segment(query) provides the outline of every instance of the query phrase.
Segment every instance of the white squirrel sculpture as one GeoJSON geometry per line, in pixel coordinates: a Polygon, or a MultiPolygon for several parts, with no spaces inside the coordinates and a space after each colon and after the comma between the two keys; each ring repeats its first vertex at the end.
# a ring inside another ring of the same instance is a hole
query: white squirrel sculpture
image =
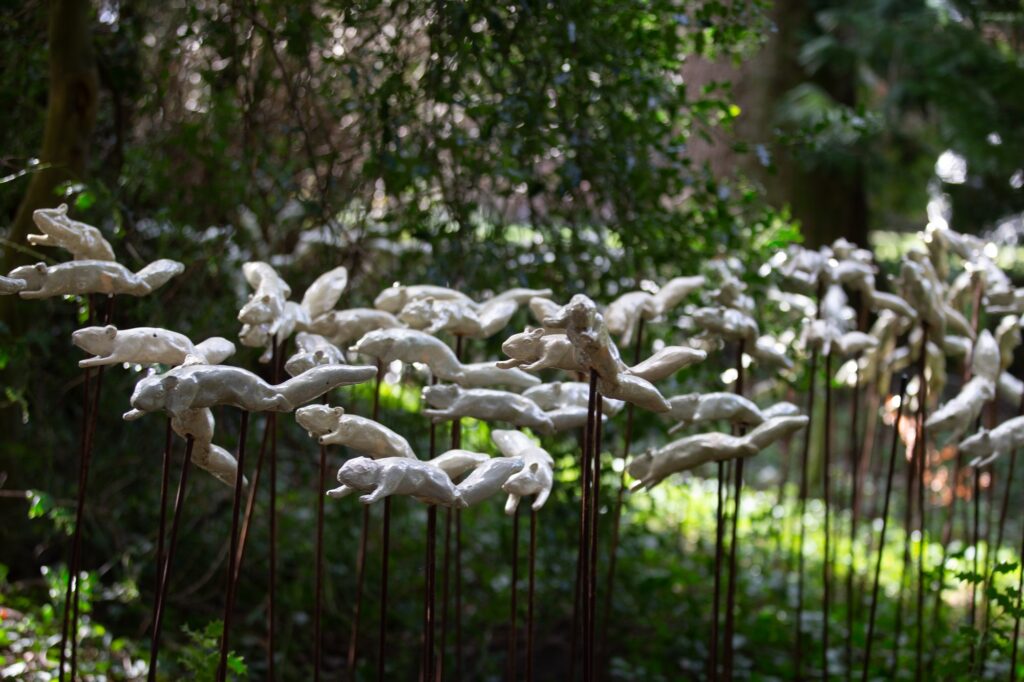
{"type": "Polygon", "coordinates": [[[11,295],[16,294],[26,288],[27,282],[23,279],[18,279],[4,276],[0,276],[0,295],[11,295]]]}
{"type": "Polygon", "coordinates": [[[342,485],[327,492],[328,496],[338,498],[357,492],[367,493],[359,497],[362,504],[369,504],[391,495],[406,495],[428,504],[458,508],[465,508],[476,504],[498,493],[509,477],[524,467],[522,458],[490,458],[485,455],[459,450],[451,450],[429,461],[403,457],[386,457],[377,459],[358,457],[349,460],[339,469],[337,478],[342,485]],[[457,486],[452,480],[471,469],[469,475],[457,486]]]}
{"type": "Polygon", "coordinates": [[[300,303],[288,300],[291,294],[291,288],[269,264],[258,261],[243,263],[243,275],[254,291],[239,311],[238,320],[243,324],[239,337],[243,345],[250,347],[261,347],[265,349],[259,362],[268,363],[272,357],[274,338],[280,344],[296,331],[308,331],[315,320],[329,313],[340,297],[348,283],[348,274],[346,268],[339,266],[319,276],[306,290],[300,303]]]}
{"type": "Polygon", "coordinates": [[[971,366],[972,378],[964,384],[958,394],[929,415],[925,425],[929,430],[950,432],[950,440],[957,440],[972,427],[985,405],[996,396],[997,383],[1000,372],[1000,355],[998,345],[988,330],[983,330],[975,343],[971,366]]]}
{"type": "Polygon", "coordinates": [[[737,436],[716,432],[705,433],[684,437],[655,450],[646,452],[634,458],[626,468],[630,475],[636,479],[631,489],[645,488],[650,489],[672,474],[694,468],[708,462],[753,456],[778,440],[790,436],[808,423],[807,416],[781,416],[768,419],[745,436],[737,436]]]}
{"type": "Polygon", "coordinates": [[[28,234],[27,239],[30,244],[37,246],[46,246],[62,248],[70,252],[75,260],[116,261],[113,249],[98,228],[72,219],[67,214],[68,208],[66,204],[62,204],[56,208],[38,209],[33,212],[33,221],[42,234],[28,234]]]}
{"type": "Polygon", "coordinates": [[[988,464],[1001,455],[1020,448],[1024,443],[1024,416],[1019,416],[1005,421],[998,426],[991,430],[982,429],[977,433],[959,443],[959,449],[966,456],[975,458],[972,466],[982,467],[988,464]]]}
{"type": "Polygon", "coordinates": [[[652,321],[663,317],[682,302],[688,295],[704,286],[705,278],[699,275],[695,276],[673,278],[654,293],[643,291],[634,291],[625,293],[610,303],[604,311],[604,319],[610,333],[619,337],[622,344],[628,346],[633,343],[641,318],[645,321],[652,321]]]}
{"type": "Polygon", "coordinates": [[[546,318],[544,328],[530,328],[509,338],[503,343],[502,350],[510,359],[496,363],[501,368],[523,368],[530,372],[552,367],[572,372],[582,372],[594,369],[600,377],[600,391],[604,396],[633,403],[644,409],[662,413],[669,409],[668,403],[651,382],[667,377],[682,368],[704,360],[707,356],[705,351],[679,346],[669,346],[657,352],[650,358],[632,367],[625,367],[592,301],[585,296],[577,295],[565,306],[546,318]]]}
{"type": "Polygon", "coordinates": [[[553,485],[553,471],[554,461],[550,454],[523,432],[512,430],[493,430],[491,434],[492,440],[505,457],[520,458],[524,464],[522,470],[509,476],[502,486],[503,490],[509,494],[505,507],[506,514],[514,514],[522,497],[534,496],[532,510],[537,511],[546,503],[553,485]]]}
{"type": "Polygon", "coordinates": [[[72,343],[95,356],[79,361],[79,367],[92,367],[124,363],[145,365],[160,364],[173,366],[198,363],[214,365],[219,364],[235,353],[234,343],[222,337],[212,337],[196,345],[187,336],[163,328],[141,327],[119,330],[114,325],[84,327],[72,333],[72,343]]]}
{"type": "Polygon", "coordinates": [[[495,363],[478,363],[462,364],[448,345],[436,337],[421,331],[402,328],[389,328],[370,331],[351,347],[350,351],[374,358],[385,365],[397,360],[408,364],[419,363],[427,366],[436,378],[472,388],[501,385],[517,388],[526,388],[540,383],[539,379],[520,371],[510,373],[497,371],[495,363]]]}
{"type": "Polygon", "coordinates": [[[760,409],[750,400],[735,393],[723,392],[692,393],[675,396],[669,399],[671,410],[662,416],[679,423],[672,430],[693,424],[707,421],[726,420],[736,424],[756,426],[764,422],[764,417],[760,409]]]}
{"type": "Polygon", "coordinates": [[[291,412],[304,403],[311,401],[336,387],[365,382],[376,376],[378,370],[371,366],[326,365],[314,367],[301,375],[273,386],[253,373],[238,367],[222,365],[188,365],[172,369],[165,373],[144,378],[137,384],[131,398],[132,410],[125,415],[125,419],[135,419],[147,412],[166,411],[173,416],[187,409],[228,405],[249,411],[291,412]]]}
{"type": "Polygon", "coordinates": [[[399,319],[415,329],[424,329],[431,334],[447,331],[455,335],[476,338],[489,338],[503,329],[521,305],[536,297],[550,295],[552,290],[512,289],[501,293],[479,304],[459,298],[436,298],[432,296],[411,295],[398,314],[399,319]]]}
{"type": "Polygon", "coordinates": [[[465,417],[474,418],[486,421],[501,421],[517,426],[532,428],[542,433],[548,434],[553,433],[553,425],[550,419],[535,402],[521,395],[509,392],[490,389],[463,389],[450,383],[424,387],[423,398],[430,409],[424,410],[424,414],[435,423],[465,417]]]}
{"type": "Polygon", "coordinates": [[[184,271],[184,266],[179,262],[167,259],[161,259],[151,263],[134,273],[121,264],[111,261],[89,260],[76,260],[49,266],[41,262],[36,264],[17,267],[8,274],[9,279],[25,281],[25,286],[19,290],[19,297],[26,299],[37,299],[68,295],[80,295],[93,294],[145,296],[166,284],[171,279],[184,271]]]}
{"type": "Polygon", "coordinates": [[[406,439],[392,430],[375,421],[355,415],[346,414],[342,407],[332,407],[317,404],[302,407],[295,411],[296,421],[323,445],[339,445],[346,446],[374,458],[395,457],[415,458],[415,454],[406,439]]]}
{"type": "MultiPolygon", "coordinates": [[[[112,325],[83,328],[72,333],[72,340],[75,345],[96,356],[78,362],[81,367],[110,365],[119,363],[180,365],[185,364],[217,364],[233,354],[235,349],[231,341],[218,337],[213,337],[199,344],[194,344],[184,335],[164,329],[143,327],[119,331],[112,325]]],[[[237,464],[233,454],[212,443],[216,423],[209,408],[185,409],[171,417],[171,428],[182,438],[193,437],[191,461],[229,486],[233,486],[237,472],[237,464]]]]}
{"type": "Polygon", "coordinates": [[[316,366],[346,364],[344,353],[336,346],[323,336],[306,332],[299,332],[295,339],[297,351],[285,362],[285,370],[292,378],[316,366]]]}
{"type": "MultiPolygon", "coordinates": [[[[589,395],[589,384],[581,382],[553,382],[535,386],[524,391],[522,395],[538,404],[552,422],[555,432],[585,427],[587,422],[589,395]]],[[[605,397],[602,401],[602,418],[617,415],[624,407],[623,401],[605,397]]]]}
{"type": "Polygon", "coordinates": [[[374,460],[368,457],[356,457],[346,461],[338,471],[337,479],[342,485],[326,492],[329,497],[340,498],[355,492],[365,493],[359,498],[362,503],[368,505],[390,495],[407,495],[427,504],[454,507],[464,506],[454,483],[449,475],[439,467],[415,458],[399,457],[388,457],[374,460]]]}

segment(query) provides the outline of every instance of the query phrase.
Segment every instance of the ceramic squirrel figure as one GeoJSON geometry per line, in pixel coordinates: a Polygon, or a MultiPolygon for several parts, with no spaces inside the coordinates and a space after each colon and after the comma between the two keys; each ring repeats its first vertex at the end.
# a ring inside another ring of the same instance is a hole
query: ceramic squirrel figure
{"type": "Polygon", "coordinates": [[[408,299],[398,314],[400,320],[415,329],[425,329],[430,335],[446,331],[458,336],[477,338],[489,338],[503,329],[521,305],[538,296],[551,295],[551,290],[512,289],[501,293],[481,303],[477,303],[456,297],[442,298],[406,291],[405,295],[408,299]]]}
{"type": "Polygon", "coordinates": [[[977,433],[960,442],[958,447],[962,453],[968,457],[976,458],[972,466],[982,467],[988,464],[1004,453],[1011,452],[1024,445],[1024,416],[1019,416],[1005,421],[991,430],[982,429],[977,433]]]}
{"type": "Polygon", "coordinates": [[[44,263],[17,267],[9,273],[8,278],[16,280],[24,280],[25,286],[18,292],[23,299],[37,299],[68,295],[79,295],[94,294],[144,296],[150,294],[184,271],[182,263],[167,259],[161,259],[151,263],[134,273],[121,264],[111,261],[89,260],[77,260],[49,266],[44,263]]]}
{"type": "Polygon", "coordinates": [[[27,239],[31,245],[62,248],[70,252],[75,260],[116,261],[113,249],[98,228],[71,219],[67,214],[68,208],[66,204],[62,204],[56,208],[38,209],[33,212],[33,222],[43,234],[28,234],[27,239]]]}
{"type": "MultiPolygon", "coordinates": [[[[675,277],[652,293],[645,291],[634,291],[625,293],[610,303],[604,310],[604,319],[610,333],[618,337],[623,345],[630,346],[635,340],[640,320],[651,321],[662,318],[681,303],[690,294],[704,287],[706,281],[704,276],[675,277]]],[[[553,309],[539,319],[556,314],[553,309]]]]}
{"type": "Polygon", "coordinates": [[[401,328],[397,328],[373,330],[362,337],[349,350],[359,354],[374,358],[386,365],[396,360],[409,364],[418,363],[427,365],[435,377],[444,381],[459,381],[462,377],[462,366],[449,346],[439,339],[421,331],[401,328]]]}
{"type": "Polygon", "coordinates": [[[493,430],[491,434],[492,440],[505,457],[518,458],[523,461],[523,469],[510,475],[501,487],[508,495],[505,510],[506,514],[514,514],[522,497],[534,496],[532,510],[537,511],[546,503],[553,485],[553,471],[554,461],[550,454],[524,433],[512,430],[493,430]]]}
{"type": "Polygon", "coordinates": [[[413,285],[409,286],[395,285],[381,292],[374,301],[374,308],[393,314],[397,314],[410,302],[417,299],[430,297],[436,300],[446,300],[457,301],[471,308],[476,308],[477,304],[466,295],[449,288],[431,285],[413,285]]]}
{"type": "Polygon", "coordinates": [[[18,279],[4,276],[0,276],[0,295],[11,295],[16,294],[26,288],[27,282],[23,279],[18,279]]]}
{"type": "Polygon", "coordinates": [[[807,425],[807,416],[778,416],[765,421],[747,435],[737,436],[716,432],[704,433],[686,437],[672,442],[656,450],[647,452],[634,458],[627,467],[628,472],[636,480],[631,489],[645,488],[650,489],[672,474],[694,468],[707,462],[753,456],[778,440],[788,437],[807,425]]]}
{"type": "Polygon", "coordinates": [[[544,319],[544,327],[548,330],[564,330],[567,338],[574,348],[578,363],[590,370],[594,370],[606,384],[617,384],[619,375],[626,368],[604,322],[603,317],[592,300],[583,294],[577,294],[555,314],[544,319]]]}
{"type": "Polygon", "coordinates": [[[430,461],[401,457],[388,457],[377,459],[358,457],[348,460],[339,470],[337,479],[342,485],[327,492],[328,496],[339,498],[355,492],[363,492],[360,501],[364,504],[370,504],[391,495],[410,496],[424,503],[461,509],[477,504],[501,491],[501,487],[509,477],[524,467],[522,458],[494,458],[459,450],[452,450],[430,461]],[[457,485],[452,480],[468,470],[470,475],[457,485]]]}
{"type": "MultiPolygon", "coordinates": [[[[555,382],[535,386],[524,391],[523,396],[537,403],[551,421],[556,432],[560,432],[584,427],[588,420],[589,384],[581,382],[555,382]]],[[[623,401],[607,398],[602,401],[603,410],[602,419],[618,414],[624,406],[623,401]]]]}
{"type": "Polygon", "coordinates": [[[459,499],[458,506],[463,507],[472,507],[500,493],[511,477],[521,472],[526,464],[522,457],[494,457],[487,460],[472,470],[469,474],[457,487],[459,499]]]}
{"type": "Polygon", "coordinates": [[[95,356],[79,361],[79,366],[84,368],[125,363],[146,365],[161,364],[173,366],[198,363],[213,365],[219,364],[235,353],[235,344],[221,337],[212,337],[196,345],[185,335],[161,328],[141,327],[119,330],[113,325],[85,327],[72,333],[72,343],[95,356]]]}
{"type": "Polygon", "coordinates": [[[469,388],[478,388],[501,385],[517,388],[524,388],[538,384],[539,380],[520,371],[509,374],[498,370],[495,363],[478,363],[462,364],[448,345],[441,340],[422,331],[402,328],[389,328],[370,331],[349,349],[353,352],[374,358],[385,365],[397,360],[407,364],[417,363],[427,365],[435,378],[469,388]]]}
{"type": "Polygon", "coordinates": [[[226,485],[233,487],[237,476],[237,461],[233,455],[223,448],[212,443],[215,425],[212,411],[208,408],[187,409],[172,416],[171,420],[172,428],[181,438],[193,437],[191,461],[226,485]]]}
{"type": "Polygon", "coordinates": [[[553,425],[550,419],[536,403],[525,397],[511,392],[486,389],[463,389],[455,385],[440,384],[423,388],[423,398],[429,408],[424,411],[425,415],[435,423],[465,417],[480,419],[486,421],[501,421],[517,426],[532,428],[548,435],[553,432],[553,425]]]}
{"type": "Polygon", "coordinates": [[[340,498],[355,492],[365,493],[358,499],[367,506],[390,495],[407,495],[427,504],[449,507],[465,507],[454,483],[447,473],[438,467],[415,458],[397,457],[388,457],[376,460],[368,457],[356,457],[346,461],[338,471],[337,479],[342,485],[327,492],[329,497],[340,498]]]}
{"type": "Polygon", "coordinates": [[[347,269],[340,266],[321,274],[305,291],[301,302],[290,301],[291,288],[272,266],[264,262],[254,261],[243,264],[243,276],[254,291],[238,313],[238,319],[243,325],[239,333],[241,344],[250,347],[263,347],[264,351],[259,360],[264,364],[272,358],[274,341],[281,343],[297,331],[310,331],[315,320],[330,313],[347,285],[348,279],[347,269]]]}
{"type": "Polygon", "coordinates": [[[323,445],[339,445],[346,446],[377,459],[388,457],[416,458],[414,452],[406,439],[392,430],[377,422],[355,415],[346,414],[342,407],[329,407],[325,405],[308,405],[295,410],[296,421],[323,445]]]}
{"type": "MultiPolygon", "coordinates": [[[[523,332],[512,335],[502,344],[502,351],[511,359],[497,362],[499,368],[520,368],[529,372],[552,368],[572,372],[584,372],[588,369],[581,361],[567,335],[559,332],[552,332],[542,328],[528,328],[523,332]]],[[[624,372],[649,382],[659,381],[684,368],[705,360],[708,354],[704,351],[683,346],[665,346],[647,359],[632,367],[621,366],[618,377],[624,372]]]]}
{"type": "Polygon", "coordinates": [[[332,343],[322,336],[305,332],[299,332],[296,336],[296,352],[285,362],[285,370],[292,378],[316,366],[346,364],[344,353],[332,343]]]}
{"type": "Polygon", "coordinates": [[[136,418],[147,412],[166,411],[173,416],[189,409],[227,405],[254,412],[262,411],[289,412],[337,387],[368,381],[376,376],[378,370],[371,366],[328,365],[315,367],[300,375],[274,386],[247,370],[231,366],[187,365],[172,369],[165,373],[144,378],[137,384],[131,398],[132,411],[125,415],[126,420],[136,418]]]}
{"type": "Polygon", "coordinates": [[[318,316],[309,323],[308,330],[312,333],[322,335],[338,347],[345,347],[351,342],[359,339],[369,332],[382,329],[400,328],[404,327],[403,323],[390,313],[370,308],[353,308],[353,309],[329,311],[318,316]]]}
{"type": "Polygon", "coordinates": [[[951,432],[950,440],[955,440],[968,431],[977,419],[985,405],[996,396],[998,378],[1001,371],[1000,353],[996,341],[988,330],[983,330],[979,336],[974,348],[971,367],[972,371],[972,378],[964,384],[958,394],[929,415],[925,425],[930,430],[951,432]]]}
{"type": "Polygon", "coordinates": [[[664,416],[685,426],[706,421],[726,420],[733,423],[755,426],[761,424],[764,420],[762,413],[753,402],[735,393],[715,392],[706,394],[692,393],[675,396],[669,399],[671,409],[664,416]]]}

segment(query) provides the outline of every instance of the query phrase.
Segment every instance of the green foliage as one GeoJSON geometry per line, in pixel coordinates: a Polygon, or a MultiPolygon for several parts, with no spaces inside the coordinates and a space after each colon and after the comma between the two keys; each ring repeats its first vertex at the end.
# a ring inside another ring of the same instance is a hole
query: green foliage
{"type": "Polygon", "coordinates": [[[1016,85],[1024,77],[1019,26],[1024,19],[1024,7],[1000,1],[894,3],[887,0],[818,0],[807,5],[808,18],[796,56],[807,78],[780,100],[778,119],[794,152],[809,168],[865,171],[872,205],[872,227],[909,229],[921,223],[928,185],[950,196],[958,229],[969,231],[989,230],[1024,210],[1024,197],[1019,180],[1024,134],[1017,122],[1024,116],[1024,94],[1016,85]],[[967,161],[966,183],[935,182],[935,162],[944,150],[953,150],[967,161]]]}
{"type": "MultiPolygon", "coordinates": [[[[186,642],[178,655],[178,661],[183,670],[187,672],[190,678],[203,682],[215,680],[219,666],[220,639],[223,631],[223,622],[213,620],[200,630],[194,630],[186,626],[182,629],[186,637],[186,642]]],[[[247,679],[248,672],[244,660],[233,651],[229,651],[227,660],[228,680],[247,679]]]]}

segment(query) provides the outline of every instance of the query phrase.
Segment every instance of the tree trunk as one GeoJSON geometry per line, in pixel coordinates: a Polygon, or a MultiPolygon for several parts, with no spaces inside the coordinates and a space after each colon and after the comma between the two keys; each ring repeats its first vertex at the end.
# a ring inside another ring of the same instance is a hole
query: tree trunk
{"type": "MultiPolygon", "coordinates": [[[[86,168],[89,144],[96,118],[99,82],[90,29],[90,2],[86,0],[51,0],[48,32],[49,50],[49,99],[40,161],[44,169],[30,175],[29,185],[6,239],[13,245],[22,245],[32,226],[32,214],[36,209],[56,206],[59,200],[54,191],[61,183],[82,178],[86,168]]],[[[10,245],[4,250],[2,273],[31,260],[25,253],[10,245]]],[[[8,323],[13,330],[17,328],[15,297],[0,297],[0,318],[8,323]]]]}
{"type": "Polygon", "coordinates": [[[801,227],[807,245],[813,247],[830,243],[838,237],[844,237],[862,246],[867,246],[868,208],[863,165],[859,163],[853,168],[811,168],[793,156],[791,151],[775,141],[776,107],[783,96],[800,83],[814,81],[839,102],[851,106],[856,102],[855,74],[826,69],[812,79],[797,60],[801,45],[814,30],[814,16],[807,3],[775,3],[769,15],[775,28],[758,53],[737,67],[729,60],[714,62],[693,60],[684,71],[684,76],[694,90],[712,81],[731,81],[734,100],[742,112],[735,124],[735,136],[752,146],[761,145],[770,153],[774,168],[770,172],[762,166],[756,154],[737,155],[729,145],[729,135],[716,135],[711,145],[695,139],[690,144],[691,155],[698,163],[707,162],[718,177],[726,177],[738,168],[763,185],[769,202],[778,207],[788,204],[801,227]]]}

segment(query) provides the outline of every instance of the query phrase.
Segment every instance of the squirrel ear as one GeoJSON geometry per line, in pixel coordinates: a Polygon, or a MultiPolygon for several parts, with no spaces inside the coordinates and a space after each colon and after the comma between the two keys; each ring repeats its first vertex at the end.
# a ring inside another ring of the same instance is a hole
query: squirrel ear
{"type": "Polygon", "coordinates": [[[104,333],[107,337],[112,339],[116,337],[118,331],[116,327],[112,325],[107,325],[104,329],[104,333]]]}
{"type": "Polygon", "coordinates": [[[262,296],[261,300],[265,303],[269,303],[271,300],[270,294],[266,294],[262,296]]]}
{"type": "Polygon", "coordinates": [[[47,274],[47,266],[44,262],[40,262],[34,265],[34,269],[41,274],[47,274]]]}
{"type": "Polygon", "coordinates": [[[340,406],[337,406],[333,408],[333,412],[334,412],[336,416],[341,416],[345,415],[344,408],[340,406]]]}
{"type": "Polygon", "coordinates": [[[179,381],[178,377],[171,375],[162,377],[161,384],[165,389],[172,389],[178,385],[179,381]]]}
{"type": "Polygon", "coordinates": [[[537,472],[539,469],[539,464],[535,462],[531,464],[529,468],[531,472],[537,472]]]}
{"type": "Polygon", "coordinates": [[[529,329],[526,333],[531,340],[536,340],[542,338],[545,334],[545,330],[540,327],[537,328],[529,329]]]}

